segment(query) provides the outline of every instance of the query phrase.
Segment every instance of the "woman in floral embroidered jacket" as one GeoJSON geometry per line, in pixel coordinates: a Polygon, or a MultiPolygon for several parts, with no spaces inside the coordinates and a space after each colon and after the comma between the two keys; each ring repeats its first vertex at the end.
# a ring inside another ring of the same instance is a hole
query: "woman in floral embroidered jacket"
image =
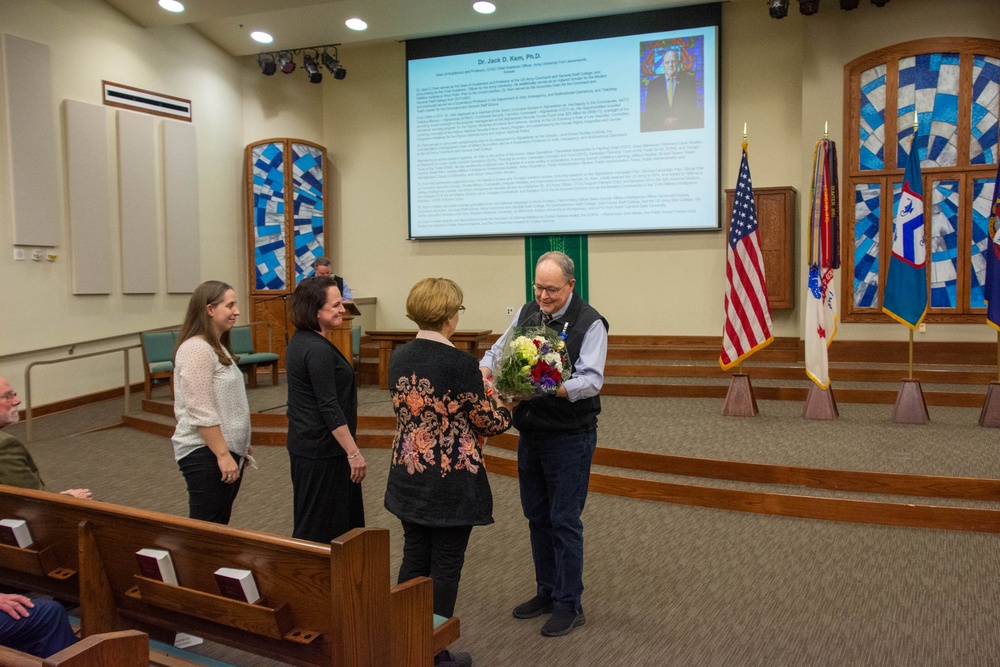
{"type": "Polygon", "coordinates": [[[413,286],[407,300],[407,316],[421,328],[415,339],[393,352],[389,368],[390,387],[397,423],[384,506],[402,521],[404,532],[403,560],[399,575],[400,583],[421,575],[434,579],[434,612],[449,618],[453,613],[466,546],[473,526],[492,524],[492,497],[483,462],[479,435],[496,435],[509,429],[512,420],[508,408],[498,402],[497,393],[485,386],[475,358],[451,345],[449,338],[457,328],[464,293],[452,280],[428,277],[413,286]]]}

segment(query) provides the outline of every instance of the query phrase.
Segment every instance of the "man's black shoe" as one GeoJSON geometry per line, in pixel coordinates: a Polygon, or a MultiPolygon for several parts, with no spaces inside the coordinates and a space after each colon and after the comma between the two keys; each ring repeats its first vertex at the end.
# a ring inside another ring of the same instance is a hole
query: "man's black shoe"
{"type": "Polygon", "coordinates": [[[569,634],[574,628],[585,623],[585,616],[582,610],[578,612],[570,610],[555,610],[543,626],[541,630],[541,635],[549,637],[555,637],[569,634]]]}
{"type": "Polygon", "coordinates": [[[543,614],[551,613],[553,610],[553,603],[550,597],[537,596],[517,606],[513,610],[513,617],[520,619],[527,619],[534,618],[543,614]]]}

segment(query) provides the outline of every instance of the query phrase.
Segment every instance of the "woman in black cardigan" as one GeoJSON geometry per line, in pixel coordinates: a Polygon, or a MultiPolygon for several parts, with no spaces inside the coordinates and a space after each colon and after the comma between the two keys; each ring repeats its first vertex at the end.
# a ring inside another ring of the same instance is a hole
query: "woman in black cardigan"
{"type": "MultiPolygon", "coordinates": [[[[464,293],[452,280],[431,277],[415,284],[406,300],[407,315],[420,329],[415,339],[393,352],[389,367],[389,382],[397,423],[384,506],[401,520],[404,532],[403,558],[398,578],[399,584],[418,576],[430,576],[434,583],[434,614],[452,617],[466,549],[473,525],[492,524],[492,497],[483,462],[479,435],[496,435],[509,429],[512,420],[508,408],[499,403],[495,391],[485,388],[477,359],[455,348],[448,339],[457,328],[464,293]]],[[[471,665],[468,655],[442,653],[435,660],[436,665],[471,665]]]]}
{"type": "Polygon", "coordinates": [[[293,537],[329,544],[331,540],[353,528],[365,526],[361,484],[366,474],[366,463],[356,443],[357,415],[357,388],[352,365],[325,335],[341,322],[345,311],[339,291],[332,277],[307,277],[296,288],[291,300],[291,319],[296,329],[286,349],[286,371],[288,390],[288,425],[287,448],[290,458],[293,493],[294,526],[293,537]]]}

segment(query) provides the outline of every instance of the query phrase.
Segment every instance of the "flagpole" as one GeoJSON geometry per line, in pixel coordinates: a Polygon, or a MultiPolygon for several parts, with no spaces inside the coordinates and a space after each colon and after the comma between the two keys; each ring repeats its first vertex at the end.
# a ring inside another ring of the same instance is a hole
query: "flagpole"
{"type": "Polygon", "coordinates": [[[997,350],[998,366],[997,368],[998,382],[1000,382],[1000,331],[997,331],[997,350]]]}
{"type": "Polygon", "coordinates": [[[913,378],[913,331],[911,328],[909,331],[909,361],[908,365],[909,369],[908,374],[908,378],[912,380],[913,378]]]}
{"type": "MultiPolygon", "coordinates": [[[[744,124],[742,139],[742,150],[747,153],[748,147],[747,123],[745,121],[744,124]]],[[[737,363],[737,373],[741,375],[743,374],[742,369],[742,360],[737,363]]]]}

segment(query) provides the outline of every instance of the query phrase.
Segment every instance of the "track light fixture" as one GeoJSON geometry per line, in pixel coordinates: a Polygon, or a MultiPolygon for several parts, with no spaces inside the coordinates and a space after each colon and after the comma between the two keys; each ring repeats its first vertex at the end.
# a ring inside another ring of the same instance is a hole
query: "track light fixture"
{"type": "MultiPolygon", "coordinates": [[[[769,13],[772,18],[779,19],[786,17],[788,13],[789,0],[767,0],[769,13]]],[[[801,15],[813,15],[817,13],[819,9],[820,0],[798,0],[801,15]]],[[[859,7],[860,0],[839,0],[840,9],[847,11],[853,10],[859,7]]],[[[891,0],[871,0],[871,4],[880,7],[884,7],[891,0]]]]}
{"type": "Polygon", "coordinates": [[[333,74],[335,79],[340,80],[344,79],[346,75],[346,69],[340,65],[338,54],[336,47],[332,47],[334,52],[335,53],[331,56],[328,51],[324,49],[321,59],[324,66],[333,74]]]}
{"type": "Polygon", "coordinates": [[[258,53],[258,63],[264,76],[272,76],[278,68],[287,75],[296,69],[295,55],[301,55],[301,65],[307,74],[310,82],[316,84],[321,83],[323,76],[320,67],[325,67],[332,75],[334,79],[341,80],[346,77],[346,70],[340,62],[337,48],[339,44],[331,44],[272,52],[258,53]]]}
{"type": "Polygon", "coordinates": [[[770,15],[772,18],[779,19],[786,17],[788,13],[788,8],[789,0],[769,0],[768,6],[770,15]]]}
{"type": "Polygon", "coordinates": [[[284,74],[289,74],[295,70],[296,66],[292,52],[283,51],[278,54],[276,58],[277,64],[284,74]]]}
{"type": "Polygon", "coordinates": [[[275,74],[277,67],[275,60],[270,55],[262,54],[258,56],[258,63],[262,73],[266,76],[271,76],[275,74]]]}
{"type": "Polygon", "coordinates": [[[314,56],[307,54],[303,56],[303,66],[309,77],[310,83],[317,84],[322,81],[322,74],[319,70],[314,56]]]}

